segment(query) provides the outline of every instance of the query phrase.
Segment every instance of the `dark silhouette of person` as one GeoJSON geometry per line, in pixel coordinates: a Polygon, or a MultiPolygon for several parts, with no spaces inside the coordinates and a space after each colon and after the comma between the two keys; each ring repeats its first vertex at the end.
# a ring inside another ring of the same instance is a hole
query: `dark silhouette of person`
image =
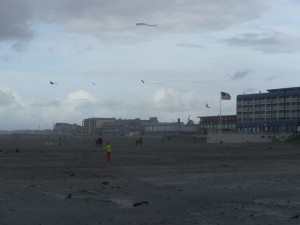
{"type": "Polygon", "coordinates": [[[99,137],[97,141],[98,143],[98,147],[99,145],[101,149],[102,147],[102,145],[103,141],[101,137],[99,137]]]}

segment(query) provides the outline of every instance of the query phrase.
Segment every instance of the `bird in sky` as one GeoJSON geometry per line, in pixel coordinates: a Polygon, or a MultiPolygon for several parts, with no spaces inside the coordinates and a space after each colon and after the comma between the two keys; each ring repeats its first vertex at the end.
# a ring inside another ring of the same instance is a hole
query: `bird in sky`
{"type": "Polygon", "coordinates": [[[136,26],[144,26],[155,27],[159,26],[157,24],[153,24],[143,23],[136,23],[136,26]]]}
{"type": "Polygon", "coordinates": [[[49,81],[51,85],[57,85],[57,83],[52,81],[49,81]]]}
{"type": "Polygon", "coordinates": [[[97,85],[93,82],[91,83],[95,86],[97,85]]]}
{"type": "Polygon", "coordinates": [[[207,103],[206,104],[206,108],[210,108],[207,103]]]}

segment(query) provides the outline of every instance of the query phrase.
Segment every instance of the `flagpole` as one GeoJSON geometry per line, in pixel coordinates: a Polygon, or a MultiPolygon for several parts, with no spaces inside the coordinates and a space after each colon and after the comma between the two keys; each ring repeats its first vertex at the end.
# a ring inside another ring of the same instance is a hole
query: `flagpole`
{"type": "Polygon", "coordinates": [[[221,105],[221,101],[224,100],[231,100],[231,98],[230,94],[229,94],[225,92],[220,92],[220,134],[222,131],[222,118],[221,105]]]}
{"type": "Polygon", "coordinates": [[[221,95],[221,91],[220,93],[220,132],[219,130],[220,134],[222,129],[221,127],[222,123],[221,122],[221,102],[222,98],[221,95]]]}

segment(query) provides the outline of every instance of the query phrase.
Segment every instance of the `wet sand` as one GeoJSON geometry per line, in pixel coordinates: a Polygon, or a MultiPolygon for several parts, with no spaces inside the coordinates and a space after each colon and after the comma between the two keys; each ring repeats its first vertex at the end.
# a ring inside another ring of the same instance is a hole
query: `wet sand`
{"type": "Polygon", "coordinates": [[[87,225],[98,224],[143,225],[172,224],[189,225],[193,224],[210,225],[230,225],[253,224],[292,225],[300,224],[300,151],[299,144],[274,143],[260,144],[249,143],[245,144],[207,144],[191,138],[172,138],[161,143],[160,138],[143,138],[143,146],[135,146],[134,138],[104,138],[104,142],[110,140],[112,147],[112,162],[106,162],[104,151],[94,145],[94,137],[67,137],[23,135],[0,136],[0,225],[51,225],[55,224],[72,225],[80,224],[87,225]],[[20,153],[15,152],[16,145],[20,147],[20,153]]]}

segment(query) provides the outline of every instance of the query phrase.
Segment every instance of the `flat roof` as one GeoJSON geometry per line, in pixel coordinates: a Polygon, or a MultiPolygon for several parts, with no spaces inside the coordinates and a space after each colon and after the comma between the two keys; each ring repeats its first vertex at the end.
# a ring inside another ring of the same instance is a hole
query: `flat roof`
{"type": "Polygon", "coordinates": [[[289,91],[295,91],[300,90],[300,87],[288,87],[290,88],[285,88],[273,89],[269,89],[266,91],[270,92],[274,92],[289,91]]]}
{"type": "Polygon", "coordinates": [[[300,87],[291,87],[287,88],[271,89],[266,90],[269,92],[262,93],[262,92],[251,94],[243,94],[237,95],[237,99],[245,99],[258,98],[271,97],[280,96],[282,97],[286,95],[287,94],[293,94],[300,95],[300,87]]]}

